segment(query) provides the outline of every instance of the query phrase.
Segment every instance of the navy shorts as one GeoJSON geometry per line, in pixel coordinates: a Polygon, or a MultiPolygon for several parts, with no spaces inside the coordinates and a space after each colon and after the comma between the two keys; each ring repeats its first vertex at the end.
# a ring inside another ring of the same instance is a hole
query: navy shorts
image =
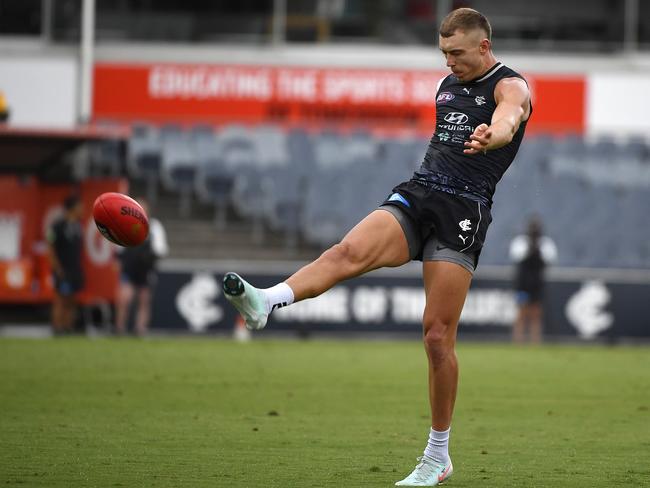
{"type": "Polygon", "coordinates": [[[146,288],[153,287],[156,283],[157,279],[157,275],[155,271],[151,270],[150,271],[144,272],[129,273],[123,272],[120,277],[120,281],[124,283],[128,283],[137,288],[146,288]]]}
{"type": "Polygon", "coordinates": [[[473,200],[428,187],[420,182],[410,180],[395,187],[390,195],[380,208],[393,214],[400,223],[407,239],[411,259],[426,261],[444,261],[456,263],[473,273],[477,265],[488,227],[492,220],[489,208],[482,204],[473,200]]]}
{"type": "Polygon", "coordinates": [[[515,294],[517,303],[519,305],[523,305],[538,304],[543,301],[543,292],[541,289],[533,290],[522,290],[518,289],[515,294]]]}
{"type": "Polygon", "coordinates": [[[79,292],[83,287],[83,278],[80,276],[73,276],[67,275],[62,279],[55,274],[53,275],[54,287],[57,293],[62,296],[71,296],[79,292]]]}

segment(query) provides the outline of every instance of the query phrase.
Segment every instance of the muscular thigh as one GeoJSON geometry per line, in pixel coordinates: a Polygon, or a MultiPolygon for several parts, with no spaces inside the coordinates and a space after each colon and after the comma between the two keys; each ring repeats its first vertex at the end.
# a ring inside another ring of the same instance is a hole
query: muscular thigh
{"type": "Polygon", "coordinates": [[[425,332],[432,327],[445,327],[445,334],[455,335],[457,326],[471,281],[472,275],[469,271],[460,265],[443,261],[424,261],[423,266],[423,275],[425,288],[426,300],[424,319],[425,332]]]}
{"type": "Polygon", "coordinates": [[[363,260],[366,265],[364,272],[383,267],[394,267],[403,265],[410,260],[407,240],[401,226],[395,217],[389,212],[380,209],[372,212],[352,229],[343,239],[341,243],[350,248],[351,252],[363,260]]]}

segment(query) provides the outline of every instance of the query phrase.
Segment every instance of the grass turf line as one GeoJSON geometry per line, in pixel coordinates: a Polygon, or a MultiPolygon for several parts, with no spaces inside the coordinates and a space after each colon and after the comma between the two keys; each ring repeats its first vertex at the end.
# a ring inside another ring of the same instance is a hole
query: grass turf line
{"type": "MultiPolygon", "coordinates": [[[[234,343],[220,340],[0,340],[0,486],[94,487],[388,487],[409,473],[424,448],[429,426],[425,357],[420,343],[341,341],[234,343]]],[[[460,344],[461,379],[450,444],[455,473],[447,487],[571,487],[650,486],[650,373],[647,348],[553,347],[521,347],[460,344]]]]}

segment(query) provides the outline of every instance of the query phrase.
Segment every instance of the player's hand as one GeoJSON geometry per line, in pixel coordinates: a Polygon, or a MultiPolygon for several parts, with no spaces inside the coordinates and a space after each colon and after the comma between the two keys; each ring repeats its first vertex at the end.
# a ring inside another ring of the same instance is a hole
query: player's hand
{"type": "Polygon", "coordinates": [[[466,154],[477,154],[481,153],[485,154],[492,134],[487,124],[483,123],[478,126],[470,137],[470,141],[466,141],[464,144],[465,148],[463,152],[466,154]]]}

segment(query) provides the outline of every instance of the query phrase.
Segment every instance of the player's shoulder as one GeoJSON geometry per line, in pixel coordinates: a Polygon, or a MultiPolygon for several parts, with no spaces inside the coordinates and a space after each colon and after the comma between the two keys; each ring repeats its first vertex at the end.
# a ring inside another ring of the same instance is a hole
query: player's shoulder
{"type": "Polygon", "coordinates": [[[507,78],[511,77],[520,78],[525,81],[525,76],[519,72],[509,66],[499,62],[500,65],[498,70],[498,74],[503,78],[507,78]]]}
{"type": "Polygon", "coordinates": [[[164,230],[164,226],[160,220],[154,217],[150,217],[152,218],[149,218],[149,225],[150,229],[154,228],[157,230],[164,230]]]}
{"type": "Polygon", "coordinates": [[[64,230],[63,228],[65,224],[65,220],[62,218],[58,218],[52,222],[49,226],[46,233],[46,240],[51,243],[53,243],[59,240],[64,237],[64,230]]]}
{"type": "Polygon", "coordinates": [[[511,260],[516,261],[520,261],[524,258],[528,251],[529,245],[529,240],[527,236],[522,234],[514,237],[511,242],[509,252],[511,260]]]}
{"type": "Polygon", "coordinates": [[[162,238],[162,239],[166,238],[166,232],[164,226],[161,221],[155,218],[149,218],[149,232],[151,237],[155,239],[162,238]]]}
{"type": "Polygon", "coordinates": [[[527,82],[522,78],[513,76],[502,78],[497,82],[494,89],[495,91],[495,95],[502,94],[511,93],[515,94],[528,95],[530,91],[527,82]]]}
{"type": "Polygon", "coordinates": [[[527,81],[524,75],[509,66],[502,63],[501,61],[496,64],[497,68],[494,73],[496,76],[492,77],[496,80],[494,81],[500,82],[504,80],[520,80],[527,85],[527,81]]]}
{"type": "Polygon", "coordinates": [[[522,78],[514,76],[508,76],[500,79],[495,85],[494,90],[495,100],[499,101],[505,99],[520,101],[522,104],[530,102],[530,91],[527,82],[522,78]]]}
{"type": "Polygon", "coordinates": [[[439,91],[443,86],[447,86],[448,85],[455,79],[457,79],[452,75],[454,74],[449,74],[445,76],[444,76],[438,80],[437,85],[437,89],[435,90],[439,91]]]}
{"type": "Polygon", "coordinates": [[[523,234],[519,234],[514,237],[511,241],[510,246],[512,250],[512,248],[516,248],[527,247],[529,244],[529,239],[527,235],[523,234]]]}
{"type": "Polygon", "coordinates": [[[498,83],[504,82],[515,83],[523,83],[527,86],[527,81],[524,75],[510,67],[499,62],[500,66],[497,72],[497,76],[495,77],[498,83]]]}

